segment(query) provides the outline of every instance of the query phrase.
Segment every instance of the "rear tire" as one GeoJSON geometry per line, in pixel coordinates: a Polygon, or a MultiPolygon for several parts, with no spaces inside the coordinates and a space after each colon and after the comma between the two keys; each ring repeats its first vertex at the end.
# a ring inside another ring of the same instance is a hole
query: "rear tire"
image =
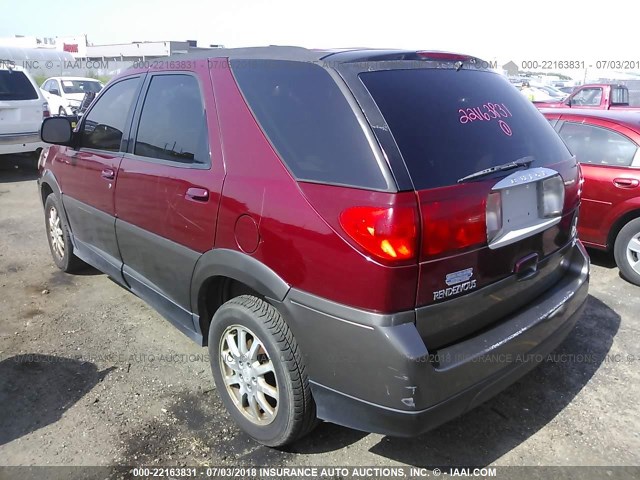
{"type": "Polygon", "coordinates": [[[45,205],[45,224],[50,251],[56,266],[63,271],[69,273],[80,270],[87,266],[84,262],[74,255],[74,251],[68,227],[66,223],[58,200],[53,193],[46,198],[45,205]]]}
{"type": "Polygon", "coordinates": [[[230,300],[220,307],[213,317],[209,333],[208,342],[212,371],[217,389],[225,406],[240,428],[258,442],[271,447],[278,447],[293,442],[310,432],[316,426],[316,411],[300,350],[290,330],[277,310],[266,301],[250,295],[243,295],[230,300]]]}
{"type": "Polygon", "coordinates": [[[615,260],[623,278],[632,283],[640,286],[640,218],[636,218],[628,223],[621,229],[616,238],[614,246],[614,254],[615,260]]]}
{"type": "Polygon", "coordinates": [[[63,106],[59,107],[58,115],[61,116],[65,116],[67,115],[65,110],[63,106]]]}

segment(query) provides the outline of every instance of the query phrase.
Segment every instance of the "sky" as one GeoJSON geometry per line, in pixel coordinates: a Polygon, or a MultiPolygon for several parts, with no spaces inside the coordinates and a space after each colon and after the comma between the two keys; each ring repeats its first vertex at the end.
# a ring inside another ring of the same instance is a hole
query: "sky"
{"type": "Polygon", "coordinates": [[[90,42],[97,44],[152,40],[198,40],[200,46],[219,44],[229,47],[277,44],[319,48],[348,47],[382,47],[445,50],[471,54],[490,60],[586,60],[640,60],[638,35],[640,5],[639,1],[589,2],[568,0],[506,1],[368,1],[328,0],[315,2],[286,0],[181,0],[112,0],[85,2],[77,1],[52,4],[43,0],[0,0],[0,37],[20,35],[47,37],[87,34],[90,42]]]}

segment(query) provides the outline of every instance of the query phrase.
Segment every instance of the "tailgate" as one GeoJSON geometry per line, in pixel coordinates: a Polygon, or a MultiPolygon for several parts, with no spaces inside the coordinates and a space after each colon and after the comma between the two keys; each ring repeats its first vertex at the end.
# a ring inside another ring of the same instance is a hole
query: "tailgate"
{"type": "Polygon", "coordinates": [[[40,98],[34,85],[23,71],[3,69],[0,73],[0,135],[10,135],[39,132],[43,116],[43,102],[40,98]]]}
{"type": "Polygon", "coordinates": [[[393,144],[378,134],[379,141],[387,151],[399,150],[414,188],[420,208],[422,233],[416,306],[418,310],[417,326],[428,348],[433,350],[460,340],[498,322],[534,299],[557,282],[562,274],[562,249],[572,241],[579,201],[579,169],[575,160],[549,124],[533,105],[502,76],[492,72],[460,68],[444,68],[441,62],[435,68],[392,68],[363,72],[359,76],[389,127],[376,126],[375,132],[391,131],[393,144]]]}
{"type": "Polygon", "coordinates": [[[19,101],[0,101],[0,135],[30,133],[38,133],[42,122],[43,112],[42,101],[38,100],[23,100],[19,101]]]}

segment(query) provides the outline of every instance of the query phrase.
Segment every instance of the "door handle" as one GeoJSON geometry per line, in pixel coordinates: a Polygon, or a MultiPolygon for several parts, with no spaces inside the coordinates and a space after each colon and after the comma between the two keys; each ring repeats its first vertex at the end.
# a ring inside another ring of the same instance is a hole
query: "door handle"
{"type": "Polygon", "coordinates": [[[207,202],[209,198],[209,191],[206,189],[198,187],[190,187],[187,191],[185,197],[190,200],[201,202],[207,202]]]}
{"type": "Polygon", "coordinates": [[[115,172],[114,170],[109,168],[104,168],[101,173],[101,177],[106,179],[109,180],[113,180],[115,177],[115,172]]]}
{"type": "Polygon", "coordinates": [[[619,177],[621,178],[614,178],[613,183],[616,187],[629,189],[638,187],[640,185],[640,181],[636,179],[629,178],[625,178],[619,177]]]}

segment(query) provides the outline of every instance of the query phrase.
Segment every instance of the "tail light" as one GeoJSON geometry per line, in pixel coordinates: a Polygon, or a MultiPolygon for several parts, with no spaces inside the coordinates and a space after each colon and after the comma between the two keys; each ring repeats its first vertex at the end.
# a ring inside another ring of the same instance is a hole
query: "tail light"
{"type": "Polygon", "coordinates": [[[492,192],[487,196],[486,217],[487,239],[488,243],[495,239],[502,229],[503,225],[502,214],[502,201],[501,193],[497,192],[492,192]]]}
{"type": "Polygon", "coordinates": [[[425,255],[432,256],[447,252],[478,246],[487,243],[486,201],[476,202],[470,202],[469,198],[463,197],[459,199],[451,199],[445,202],[432,202],[423,206],[425,213],[423,244],[422,250],[425,255]]]}
{"type": "Polygon", "coordinates": [[[578,162],[577,164],[578,172],[578,180],[579,184],[578,193],[577,193],[579,198],[581,198],[583,187],[585,180],[582,170],[581,166],[578,162]]]}
{"type": "Polygon", "coordinates": [[[50,113],[48,103],[46,102],[45,101],[42,105],[42,110],[43,118],[45,118],[50,117],[50,113]]]}
{"type": "Polygon", "coordinates": [[[553,218],[561,215],[563,210],[564,205],[565,187],[562,179],[559,175],[555,175],[540,182],[537,193],[538,193],[538,207],[539,215],[543,218],[553,218]]]}
{"type": "Polygon", "coordinates": [[[397,261],[413,259],[416,255],[417,233],[417,217],[415,209],[407,207],[382,207],[359,206],[346,209],[340,214],[340,224],[344,231],[359,245],[370,254],[380,259],[388,261],[397,261]]]}

